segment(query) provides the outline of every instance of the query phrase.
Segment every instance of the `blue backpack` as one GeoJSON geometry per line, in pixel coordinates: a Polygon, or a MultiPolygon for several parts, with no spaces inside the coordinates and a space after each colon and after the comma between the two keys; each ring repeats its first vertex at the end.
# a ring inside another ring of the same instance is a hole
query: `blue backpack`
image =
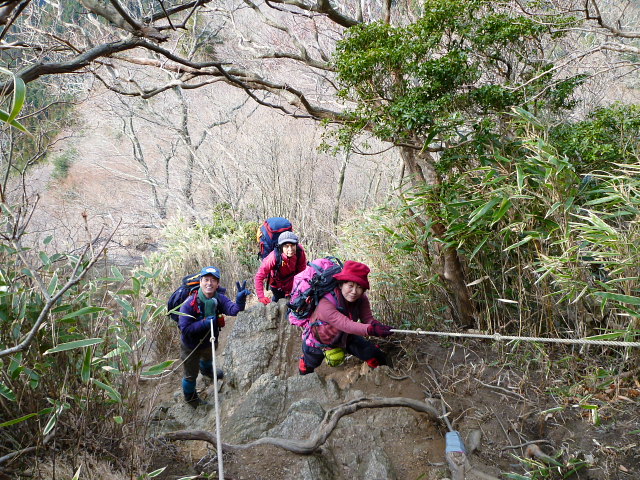
{"type": "Polygon", "coordinates": [[[291,221],[283,217],[272,217],[267,219],[259,229],[257,233],[259,248],[258,256],[261,261],[272,252],[277,246],[278,239],[280,234],[285,231],[293,231],[291,221]]]}
{"type": "Polygon", "coordinates": [[[178,289],[175,290],[168,300],[167,307],[171,319],[178,323],[179,319],[179,308],[193,291],[199,288],[199,271],[198,273],[186,275],[182,280],[181,285],[178,289]]]}

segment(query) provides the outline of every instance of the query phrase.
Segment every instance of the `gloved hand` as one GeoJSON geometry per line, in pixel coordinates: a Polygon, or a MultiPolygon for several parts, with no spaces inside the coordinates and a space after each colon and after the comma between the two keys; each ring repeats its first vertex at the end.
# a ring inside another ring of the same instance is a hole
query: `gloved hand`
{"type": "Polygon", "coordinates": [[[217,324],[218,328],[223,328],[225,325],[225,317],[223,314],[219,314],[217,318],[217,324]]]}
{"type": "Polygon", "coordinates": [[[212,328],[211,327],[212,322],[215,326],[216,322],[216,317],[214,316],[209,316],[204,319],[204,320],[208,328],[212,328]]]}
{"type": "Polygon", "coordinates": [[[271,299],[266,297],[262,297],[258,299],[260,300],[259,301],[265,305],[271,303],[271,299]]]}
{"type": "Polygon", "coordinates": [[[235,303],[239,305],[244,305],[245,303],[246,297],[251,294],[250,290],[246,288],[246,285],[247,281],[245,280],[241,285],[240,282],[236,282],[237,293],[236,297],[236,301],[235,303]]]}
{"type": "Polygon", "coordinates": [[[236,282],[236,287],[238,295],[239,294],[245,292],[245,296],[251,294],[250,290],[248,290],[246,286],[247,282],[245,279],[241,285],[240,282],[236,282]]]}
{"type": "Polygon", "coordinates": [[[372,336],[383,337],[387,337],[393,334],[391,331],[391,327],[380,323],[370,323],[368,329],[368,335],[372,336]]]}

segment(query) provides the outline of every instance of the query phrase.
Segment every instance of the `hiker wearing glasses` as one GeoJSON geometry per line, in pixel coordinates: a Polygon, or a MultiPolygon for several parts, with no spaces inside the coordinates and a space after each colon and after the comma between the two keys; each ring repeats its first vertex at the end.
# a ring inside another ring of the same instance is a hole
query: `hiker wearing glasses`
{"type": "Polygon", "coordinates": [[[353,261],[346,261],[341,272],[332,276],[339,283],[334,291],[327,294],[320,300],[304,329],[302,346],[303,354],[299,361],[299,374],[305,375],[314,371],[326,359],[329,366],[338,366],[343,362],[346,353],[353,355],[364,361],[372,368],[387,364],[386,356],[379,347],[362,337],[365,336],[386,337],[392,335],[391,328],[374,319],[368,298],[365,292],[369,287],[368,274],[370,270],[367,265],[353,261]]]}
{"type": "MultiPolygon", "coordinates": [[[[247,296],[251,293],[246,287],[246,280],[242,284],[235,282],[238,292],[234,303],[225,294],[227,289],[220,286],[220,272],[218,268],[212,266],[203,268],[199,275],[199,286],[181,305],[178,325],[181,331],[181,359],[183,363],[184,375],[182,384],[185,401],[193,407],[207,403],[198,397],[196,389],[196,380],[199,372],[207,379],[213,380],[213,355],[211,341],[211,331],[213,325],[214,345],[217,349],[220,328],[225,326],[225,315],[234,316],[244,310],[247,296]]],[[[223,377],[223,371],[217,368],[216,375],[219,380],[223,377]]]]}
{"type": "Polygon", "coordinates": [[[290,295],[293,287],[294,276],[306,268],[307,260],[305,250],[299,243],[299,239],[297,235],[289,231],[285,231],[279,235],[277,246],[271,253],[264,258],[258,271],[255,277],[255,286],[256,294],[260,302],[266,305],[272,302],[276,302],[280,299],[290,295]],[[264,287],[265,279],[273,295],[271,299],[264,296],[264,287]]]}

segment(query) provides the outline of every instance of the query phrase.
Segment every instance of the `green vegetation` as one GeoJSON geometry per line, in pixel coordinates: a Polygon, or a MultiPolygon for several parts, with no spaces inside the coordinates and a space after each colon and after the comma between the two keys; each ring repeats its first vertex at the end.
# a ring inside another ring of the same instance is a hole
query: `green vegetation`
{"type": "Polygon", "coordinates": [[[351,113],[352,121],[342,128],[354,134],[367,128],[380,139],[397,142],[422,140],[426,146],[435,139],[463,138],[484,135],[499,128],[503,112],[514,106],[530,105],[537,111],[555,111],[571,107],[571,94],[580,81],[574,78],[554,82],[551,63],[542,61],[542,43],[560,35],[552,31],[551,25],[575,21],[571,18],[549,17],[545,24],[525,15],[514,15],[502,10],[497,3],[485,0],[427,0],[424,4],[423,15],[413,23],[406,26],[393,26],[379,22],[351,28],[337,47],[335,63],[342,86],[341,95],[358,103],[351,113]]]}
{"type": "Polygon", "coordinates": [[[13,95],[10,101],[9,107],[6,111],[0,108],[0,121],[23,132],[28,132],[25,128],[17,119],[18,116],[25,102],[26,90],[26,86],[23,80],[15,76],[10,70],[0,67],[0,74],[11,76],[13,84],[13,95]]]}
{"type": "Polygon", "coordinates": [[[78,152],[74,149],[72,149],[54,158],[52,162],[54,167],[52,174],[52,178],[55,180],[64,180],[67,176],[78,152]]]}
{"type": "Polygon", "coordinates": [[[606,172],[614,170],[621,163],[632,163],[640,157],[640,106],[633,105],[614,104],[608,107],[601,107],[589,113],[585,120],[571,124],[563,123],[552,129],[549,134],[550,138],[557,146],[560,153],[570,158],[578,173],[590,173],[595,171],[606,172]]]}
{"type": "Polygon", "coordinates": [[[137,423],[140,413],[140,377],[160,374],[172,365],[172,360],[153,366],[145,364],[154,334],[154,321],[159,318],[165,320],[164,304],[149,296],[148,284],[157,274],[141,270],[128,279],[114,266],[108,275],[82,280],[65,290],[67,282],[80,277],[89,265],[87,257],[66,253],[48,254],[43,251],[18,251],[12,246],[2,242],[0,249],[0,351],[24,342],[29,332],[42,322],[41,312],[49,310],[43,328],[38,328],[30,346],[0,358],[0,364],[4,373],[0,385],[0,395],[4,397],[1,430],[14,451],[39,442],[55,429],[58,445],[66,450],[71,458],[80,458],[85,451],[110,458],[123,471],[137,471],[144,467],[145,443],[138,435],[132,434],[129,426],[137,423]],[[29,258],[32,265],[38,265],[38,269],[24,268],[18,257],[29,258]],[[94,438],[102,438],[101,442],[90,442],[94,438]],[[59,295],[59,300],[52,304],[52,299],[59,295]]]}

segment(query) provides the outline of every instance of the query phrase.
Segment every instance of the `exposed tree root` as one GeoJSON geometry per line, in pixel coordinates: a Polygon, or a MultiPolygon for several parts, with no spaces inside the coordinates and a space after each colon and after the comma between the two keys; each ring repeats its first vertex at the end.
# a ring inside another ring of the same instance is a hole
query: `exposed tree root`
{"type": "MultiPolygon", "coordinates": [[[[431,415],[433,420],[440,420],[440,414],[435,408],[423,402],[417,400],[401,397],[386,398],[378,397],[367,398],[361,397],[328,410],[318,427],[315,434],[305,440],[293,440],[270,437],[265,437],[243,445],[237,445],[222,443],[222,450],[227,452],[245,450],[261,445],[272,445],[297,454],[308,455],[317,451],[326,441],[336,426],[341,417],[354,413],[361,409],[370,408],[407,407],[419,412],[431,415]]],[[[216,439],[214,434],[207,431],[197,430],[183,430],[166,434],[162,437],[172,441],[181,440],[201,440],[216,446],[216,439]]]]}
{"type": "Polygon", "coordinates": [[[559,463],[555,459],[547,455],[535,444],[530,444],[525,450],[525,457],[530,458],[537,458],[544,463],[553,465],[559,463]]]}

